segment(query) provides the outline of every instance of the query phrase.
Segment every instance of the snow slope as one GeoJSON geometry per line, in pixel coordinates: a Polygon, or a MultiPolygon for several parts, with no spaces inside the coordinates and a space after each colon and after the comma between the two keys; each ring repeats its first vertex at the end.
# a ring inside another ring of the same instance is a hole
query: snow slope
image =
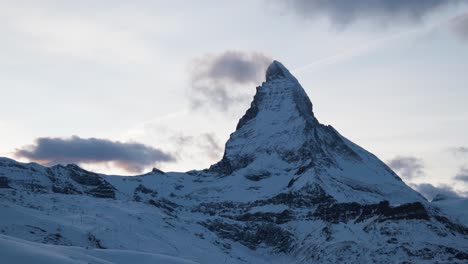
{"type": "Polygon", "coordinates": [[[432,204],[436,206],[438,208],[443,212],[448,215],[460,222],[466,224],[468,223],[468,198],[454,197],[447,197],[444,199],[432,201],[432,204]]]}
{"type": "Polygon", "coordinates": [[[135,251],[123,250],[116,250],[88,249],[77,247],[69,247],[43,244],[28,241],[4,235],[0,235],[0,254],[2,263],[29,264],[31,263],[42,264],[80,264],[84,263],[107,264],[125,264],[129,263],[150,264],[156,263],[177,264],[195,264],[196,262],[159,254],[154,254],[135,251]]]}

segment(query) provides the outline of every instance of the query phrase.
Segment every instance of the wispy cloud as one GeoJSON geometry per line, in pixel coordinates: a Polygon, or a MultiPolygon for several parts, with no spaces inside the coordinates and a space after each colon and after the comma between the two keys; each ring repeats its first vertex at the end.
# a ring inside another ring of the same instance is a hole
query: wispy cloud
{"type": "Polygon", "coordinates": [[[111,162],[116,166],[129,172],[142,172],[146,167],[155,165],[160,162],[168,162],[175,161],[175,158],[170,154],[158,149],[138,143],[127,143],[116,141],[111,141],[106,139],[90,138],[81,138],[77,136],[69,138],[37,138],[35,144],[21,149],[17,149],[15,155],[18,157],[23,158],[43,164],[48,165],[75,163],[106,163],[111,162]]]}
{"type": "Polygon", "coordinates": [[[461,157],[468,156],[468,147],[461,146],[459,147],[450,148],[449,150],[453,155],[457,157],[461,157]]]}
{"type": "Polygon", "coordinates": [[[456,180],[461,181],[465,183],[468,183],[468,169],[467,167],[464,167],[460,168],[460,170],[454,178],[456,180]]]}
{"type": "Polygon", "coordinates": [[[219,143],[214,133],[204,133],[203,136],[201,146],[206,152],[209,156],[210,158],[215,159],[220,158],[222,154],[223,150],[223,148],[219,143]]]}
{"type": "Polygon", "coordinates": [[[220,144],[215,134],[213,133],[203,133],[195,136],[187,135],[180,135],[174,136],[170,138],[174,143],[176,147],[178,153],[182,155],[182,152],[188,147],[194,147],[200,152],[206,155],[211,160],[215,160],[220,159],[223,153],[223,148],[220,144]]]}
{"type": "Polygon", "coordinates": [[[398,156],[393,159],[389,160],[387,163],[391,168],[399,173],[403,178],[410,179],[424,175],[424,165],[421,159],[415,157],[409,156],[398,156]]]}
{"type": "Polygon", "coordinates": [[[206,55],[193,61],[190,68],[192,95],[191,101],[194,108],[199,107],[205,104],[216,107],[221,110],[227,110],[232,104],[246,99],[246,94],[239,90],[239,86],[246,85],[254,85],[259,83],[263,79],[266,68],[272,62],[272,58],[264,54],[257,52],[233,51],[226,51],[222,53],[206,55]]]}

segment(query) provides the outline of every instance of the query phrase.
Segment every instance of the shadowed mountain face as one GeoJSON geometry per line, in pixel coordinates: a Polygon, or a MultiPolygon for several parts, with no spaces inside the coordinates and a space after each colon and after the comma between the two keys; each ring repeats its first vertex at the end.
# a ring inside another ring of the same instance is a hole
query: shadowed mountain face
{"type": "MultiPolygon", "coordinates": [[[[468,259],[468,231],[464,218],[450,210],[428,202],[403,182],[397,175],[375,156],[343,137],[331,126],[321,124],[312,112],[312,104],[301,85],[281,63],[275,61],[267,69],[265,81],[258,89],[250,106],[227,141],[223,159],[206,170],[176,173],[154,170],[147,174],[132,177],[110,176],[89,172],[74,165],[46,167],[35,164],[25,164],[6,159],[0,159],[0,223],[1,239],[12,237],[46,244],[107,249],[120,255],[119,250],[147,252],[175,256],[201,263],[432,263],[466,263],[468,259]]],[[[463,205],[467,203],[446,201],[440,204],[463,205]]]]}

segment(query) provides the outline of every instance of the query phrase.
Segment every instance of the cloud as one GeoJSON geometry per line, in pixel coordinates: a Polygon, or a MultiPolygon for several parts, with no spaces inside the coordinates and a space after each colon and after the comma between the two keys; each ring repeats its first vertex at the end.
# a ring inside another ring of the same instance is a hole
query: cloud
{"type": "Polygon", "coordinates": [[[421,21],[426,15],[449,5],[461,2],[457,0],[354,0],[350,1],[346,0],[286,0],[287,5],[296,13],[301,16],[310,19],[314,19],[321,16],[325,16],[334,24],[339,28],[343,28],[350,24],[360,20],[367,20],[376,23],[385,25],[396,21],[415,22],[421,21]]]}
{"type": "Polygon", "coordinates": [[[246,95],[238,87],[242,85],[254,85],[260,83],[264,78],[264,74],[266,69],[273,59],[267,55],[257,52],[231,51],[226,51],[219,54],[206,55],[193,61],[191,65],[191,85],[193,94],[192,99],[192,106],[196,108],[204,104],[210,104],[222,110],[227,110],[232,104],[247,99],[246,95]]]}
{"type": "Polygon", "coordinates": [[[460,15],[451,20],[450,26],[454,33],[455,33],[463,40],[468,41],[468,13],[466,13],[461,15],[460,15]]]}
{"type": "Polygon", "coordinates": [[[34,145],[21,149],[16,150],[15,156],[28,159],[48,166],[57,164],[80,163],[105,163],[110,162],[116,166],[130,172],[139,172],[143,171],[145,167],[154,165],[154,163],[176,161],[172,155],[155,148],[138,143],[126,143],[104,139],[90,138],[85,139],[77,136],[69,138],[38,138],[34,145]]]}
{"type": "Polygon", "coordinates": [[[440,195],[451,198],[457,198],[461,197],[453,188],[447,185],[443,184],[444,185],[435,186],[431,184],[425,183],[421,183],[423,184],[410,184],[411,188],[412,187],[420,193],[429,200],[433,200],[435,196],[440,195]]]}
{"type": "Polygon", "coordinates": [[[455,156],[463,156],[468,155],[468,147],[464,147],[462,146],[460,147],[450,148],[450,152],[455,156]]]}
{"type": "Polygon", "coordinates": [[[209,159],[216,160],[220,159],[223,153],[223,147],[220,145],[216,136],[213,132],[209,133],[202,133],[196,136],[181,135],[173,136],[169,139],[175,143],[177,152],[180,156],[188,146],[194,147],[200,152],[207,155],[209,159]]]}
{"type": "Polygon", "coordinates": [[[416,177],[424,175],[424,170],[423,172],[424,166],[423,161],[415,157],[407,156],[398,156],[393,159],[388,161],[387,163],[392,169],[396,171],[403,177],[407,179],[412,179],[416,177]]]}
{"type": "Polygon", "coordinates": [[[463,166],[454,178],[455,179],[461,181],[465,183],[468,183],[468,168],[464,167],[463,166]]]}
{"type": "Polygon", "coordinates": [[[201,146],[205,151],[211,159],[217,159],[221,157],[223,150],[222,146],[219,144],[214,133],[206,133],[202,135],[201,146]]]}

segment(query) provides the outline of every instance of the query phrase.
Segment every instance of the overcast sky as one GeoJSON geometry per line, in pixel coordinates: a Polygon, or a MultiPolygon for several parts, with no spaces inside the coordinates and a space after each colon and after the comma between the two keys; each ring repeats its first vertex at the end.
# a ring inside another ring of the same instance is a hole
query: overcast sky
{"type": "Polygon", "coordinates": [[[397,171],[406,182],[430,196],[435,189],[466,196],[468,185],[468,8],[467,1],[447,0],[367,0],[345,1],[335,0],[177,1],[43,1],[0,0],[0,99],[0,155],[23,161],[35,161],[46,165],[74,162],[86,168],[106,173],[134,174],[149,170],[155,166],[162,170],[181,171],[205,168],[221,158],[226,140],[249,105],[256,86],[262,82],[264,69],[272,59],[279,60],[295,74],[313,102],[315,114],[322,123],[332,125],[342,134],[375,154],[397,171]]]}

